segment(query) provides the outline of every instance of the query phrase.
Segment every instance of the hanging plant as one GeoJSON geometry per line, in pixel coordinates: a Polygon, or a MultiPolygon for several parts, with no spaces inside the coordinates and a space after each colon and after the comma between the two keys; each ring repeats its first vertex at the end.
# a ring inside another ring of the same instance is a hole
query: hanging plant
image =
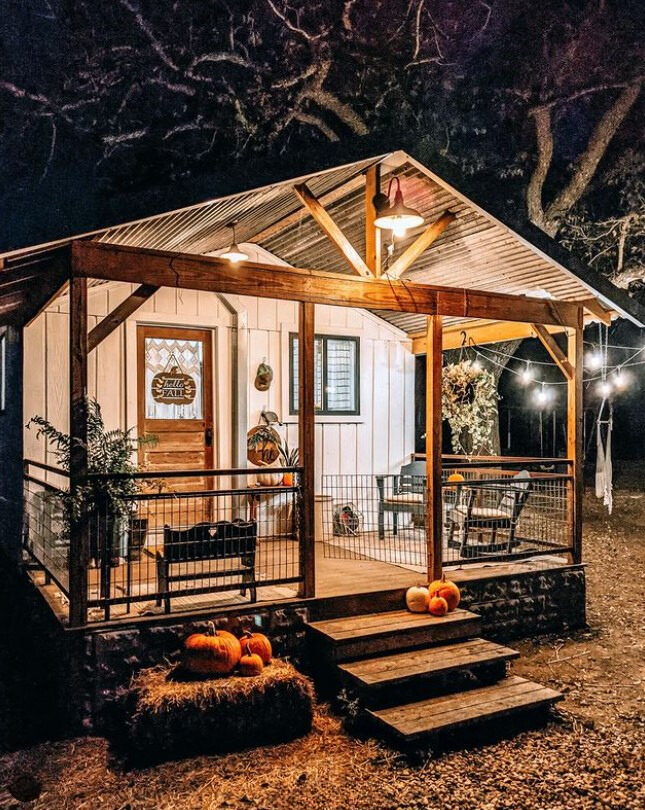
{"type": "Polygon", "coordinates": [[[499,396],[493,374],[468,360],[462,360],[456,363],[445,366],[442,372],[442,416],[449,422],[451,430],[452,448],[455,453],[470,456],[494,453],[493,432],[499,396]]]}

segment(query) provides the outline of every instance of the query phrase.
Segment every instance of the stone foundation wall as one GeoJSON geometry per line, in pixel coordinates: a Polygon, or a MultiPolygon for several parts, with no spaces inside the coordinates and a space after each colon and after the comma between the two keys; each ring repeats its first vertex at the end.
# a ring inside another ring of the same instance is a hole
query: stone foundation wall
{"type": "Polygon", "coordinates": [[[585,568],[581,565],[523,573],[515,575],[459,582],[462,595],[461,606],[480,615],[482,619],[482,635],[488,638],[501,641],[534,635],[572,630],[586,626],[585,583],[585,568]]]}

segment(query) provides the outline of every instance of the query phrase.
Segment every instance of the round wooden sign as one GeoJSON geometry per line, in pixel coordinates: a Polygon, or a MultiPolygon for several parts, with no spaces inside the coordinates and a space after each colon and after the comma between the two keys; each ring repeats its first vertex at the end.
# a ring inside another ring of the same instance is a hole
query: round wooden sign
{"type": "Polygon", "coordinates": [[[249,430],[247,437],[247,459],[253,464],[257,466],[263,466],[274,463],[278,458],[280,453],[281,438],[277,431],[269,426],[263,425],[257,425],[249,430]]]}

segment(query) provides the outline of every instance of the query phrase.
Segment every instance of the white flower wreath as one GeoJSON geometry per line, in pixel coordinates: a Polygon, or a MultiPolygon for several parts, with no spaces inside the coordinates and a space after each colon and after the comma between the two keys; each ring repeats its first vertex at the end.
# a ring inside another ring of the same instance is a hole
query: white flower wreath
{"type": "Polygon", "coordinates": [[[494,418],[499,397],[493,374],[468,360],[462,360],[457,363],[444,366],[442,373],[442,417],[450,423],[452,446],[454,453],[471,456],[489,454],[493,452],[493,434],[494,418]]]}

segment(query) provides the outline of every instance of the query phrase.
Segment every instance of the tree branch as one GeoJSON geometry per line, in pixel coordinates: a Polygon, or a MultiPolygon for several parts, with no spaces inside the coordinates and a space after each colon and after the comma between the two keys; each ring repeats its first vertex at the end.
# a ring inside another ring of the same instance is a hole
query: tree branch
{"type": "Polygon", "coordinates": [[[602,117],[593,132],[586,149],[579,159],[570,181],[547,208],[545,213],[546,219],[556,231],[561,217],[579,200],[592,178],[598,165],[614,135],[634,104],[640,93],[641,87],[640,82],[624,88],[615,101],[602,117]]]}
{"type": "Polygon", "coordinates": [[[538,155],[537,164],[530,178],[527,188],[526,196],[529,219],[540,228],[549,233],[543,205],[543,187],[553,158],[553,138],[551,126],[550,108],[537,108],[532,113],[535,123],[538,155]]]}

